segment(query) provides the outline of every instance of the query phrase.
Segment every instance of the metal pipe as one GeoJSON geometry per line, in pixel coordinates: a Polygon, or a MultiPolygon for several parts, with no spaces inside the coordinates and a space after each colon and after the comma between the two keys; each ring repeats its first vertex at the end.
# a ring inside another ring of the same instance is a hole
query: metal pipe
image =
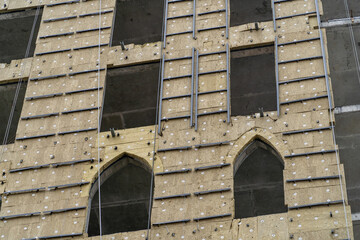
{"type": "Polygon", "coordinates": [[[228,15],[228,1],[230,0],[225,0],[226,8],[225,7],[226,11],[225,9],[226,15],[226,39],[230,38],[229,37],[229,29],[228,24],[229,26],[228,20],[229,22],[228,15]]]}
{"type": "Polygon", "coordinates": [[[198,80],[199,66],[199,53],[200,52],[196,51],[196,71],[195,92],[195,131],[197,131],[198,125],[198,86],[199,78],[198,80]]]}
{"type": "Polygon", "coordinates": [[[276,19],[275,14],[275,3],[274,2],[275,0],[270,1],[272,2],[272,7],[273,21],[274,31],[275,33],[277,29],[276,25],[276,21],[275,17],[276,19]]]}
{"type": "Polygon", "coordinates": [[[226,46],[226,50],[227,66],[227,72],[226,70],[227,77],[227,122],[230,123],[230,71],[229,60],[230,56],[229,49],[229,45],[227,42],[226,46]]]}
{"type": "Polygon", "coordinates": [[[328,74],[327,64],[326,60],[326,56],[323,39],[322,31],[320,27],[321,26],[320,21],[320,17],[318,0],[315,0],[316,9],[317,19],[319,30],[319,34],[320,38],[321,48],[323,59],[324,71],[325,75],[327,92],[328,96],[329,108],[332,109],[332,101],[330,89],[328,74]]]}
{"type": "Polygon", "coordinates": [[[165,6],[164,21],[164,36],[163,40],[164,44],[164,49],[166,48],[166,44],[167,30],[167,23],[168,7],[168,0],[166,0],[165,6]]]}
{"type": "Polygon", "coordinates": [[[279,93],[279,75],[278,58],[278,39],[276,35],[275,37],[275,66],[276,82],[276,86],[277,102],[277,115],[279,118],[280,114],[280,110],[279,93]]]}
{"type": "MultiPolygon", "coordinates": [[[[161,132],[161,125],[162,109],[162,104],[163,90],[164,68],[165,58],[165,54],[163,54],[162,63],[161,68],[162,66],[161,72],[162,70],[161,75],[161,81],[160,88],[159,105],[159,118],[158,123],[159,121],[158,128],[158,133],[160,136],[161,132]]],[[[167,1],[169,0],[165,0],[167,1]]]]}
{"type": "MultiPolygon", "coordinates": [[[[194,62],[195,52],[195,48],[192,48],[192,69],[191,86],[191,104],[190,117],[191,115],[190,120],[190,127],[194,126],[193,125],[193,111],[194,97],[193,95],[194,91],[194,62]]],[[[194,1],[195,3],[195,0],[194,1]]]]}
{"type": "Polygon", "coordinates": [[[193,0],[193,39],[196,39],[195,35],[196,27],[196,0],[193,0]]]}

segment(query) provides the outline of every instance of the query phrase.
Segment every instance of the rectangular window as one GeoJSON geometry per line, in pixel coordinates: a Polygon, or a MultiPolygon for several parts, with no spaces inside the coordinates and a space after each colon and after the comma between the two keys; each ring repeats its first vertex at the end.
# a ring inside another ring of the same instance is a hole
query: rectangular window
{"type": "Polygon", "coordinates": [[[116,0],[116,9],[114,29],[112,40],[112,46],[120,45],[123,40],[125,44],[135,43],[133,44],[143,44],[151,42],[161,41],[162,37],[163,8],[164,1],[156,0],[116,0]]]}
{"type": "MultiPolygon", "coordinates": [[[[10,115],[12,107],[14,103],[14,97],[16,93],[18,83],[13,83],[7,84],[0,85],[0,107],[1,111],[0,116],[0,144],[2,144],[5,136],[7,125],[10,115]]],[[[26,82],[22,82],[19,91],[16,103],[14,112],[10,126],[8,137],[6,144],[14,143],[16,135],[17,128],[20,117],[24,99],[26,88],[26,82]]]]}
{"type": "Polygon", "coordinates": [[[40,9],[38,13],[38,17],[34,27],[33,35],[31,36],[32,31],[34,22],[36,18],[37,9],[28,9],[26,10],[0,14],[0,63],[9,63],[13,60],[18,59],[22,59],[26,57],[26,54],[29,41],[30,45],[29,52],[27,57],[32,57],[34,54],[36,39],[37,37],[41,19],[42,9],[40,9]]]}
{"type": "Polygon", "coordinates": [[[230,26],[235,26],[250,23],[257,22],[272,21],[272,9],[270,0],[230,0],[230,26]]]}
{"type": "Polygon", "coordinates": [[[264,111],[276,111],[277,107],[277,103],[275,70],[274,47],[272,46],[268,46],[264,47],[259,47],[242,50],[236,50],[231,52],[231,85],[231,112],[233,116],[242,115],[248,115],[260,112],[258,108],[263,108],[264,111]]]}
{"type": "Polygon", "coordinates": [[[106,88],[104,106],[101,129],[103,131],[109,131],[110,128],[121,129],[153,125],[155,124],[159,71],[160,63],[150,63],[140,65],[124,67],[120,68],[108,69],[106,80],[106,88]]]}

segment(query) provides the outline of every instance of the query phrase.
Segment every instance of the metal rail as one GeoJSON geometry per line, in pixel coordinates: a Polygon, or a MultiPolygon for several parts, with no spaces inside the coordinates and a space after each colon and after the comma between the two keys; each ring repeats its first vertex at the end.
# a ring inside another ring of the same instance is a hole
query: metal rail
{"type": "MultiPolygon", "coordinates": [[[[161,130],[162,112],[162,107],[163,89],[164,74],[165,62],[165,54],[163,54],[161,68],[161,75],[160,92],[159,101],[159,105],[158,128],[158,134],[161,135],[161,130]]],[[[166,0],[166,5],[168,1],[169,0],[166,0]]]]}

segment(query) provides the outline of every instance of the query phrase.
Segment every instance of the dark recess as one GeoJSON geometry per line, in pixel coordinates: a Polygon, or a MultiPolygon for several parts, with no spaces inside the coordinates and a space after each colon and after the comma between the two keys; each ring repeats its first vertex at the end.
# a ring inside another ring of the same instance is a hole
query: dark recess
{"type": "Polygon", "coordinates": [[[157,92],[158,84],[159,70],[160,64],[158,63],[145,64],[120,68],[108,69],[106,80],[106,88],[104,110],[102,119],[101,130],[104,131],[109,131],[110,128],[121,129],[132,128],[136,127],[154,125],[156,117],[157,92]]]}
{"type": "MultiPolygon", "coordinates": [[[[9,63],[13,60],[18,59],[22,59],[26,57],[26,52],[34,21],[37,9],[28,9],[26,10],[0,14],[0,63],[9,63]]],[[[32,57],[34,55],[35,45],[41,20],[42,9],[40,9],[33,36],[31,40],[30,50],[28,56],[28,57],[32,57]]]]}
{"type": "MultiPolygon", "coordinates": [[[[147,229],[148,217],[151,176],[151,169],[139,161],[128,156],[124,156],[118,160],[101,174],[101,200],[102,222],[102,230],[104,235],[109,234],[147,229]]],[[[90,191],[91,206],[89,219],[88,232],[89,236],[99,236],[99,206],[98,183],[96,180],[90,191]]]]}
{"type": "Polygon", "coordinates": [[[161,41],[162,35],[163,7],[165,1],[157,0],[116,0],[116,11],[115,24],[112,41],[112,46],[120,45],[120,41],[124,41],[126,45],[132,43],[137,44],[143,44],[152,42],[161,41]]]}
{"type": "Polygon", "coordinates": [[[272,19],[272,14],[271,1],[265,0],[231,0],[230,3],[230,26],[235,26],[250,23],[256,22],[271,21],[272,19]]]}
{"type": "MultiPolygon", "coordinates": [[[[10,84],[6,84],[0,85],[0,122],[2,123],[0,126],[0,144],[4,143],[3,142],[9,117],[10,117],[11,110],[14,100],[15,92],[16,94],[17,83],[10,84]]],[[[24,99],[26,88],[27,82],[22,82],[20,88],[17,100],[16,102],[14,114],[11,122],[10,129],[8,137],[6,144],[14,143],[18,124],[20,117],[24,99]]]]}
{"type": "Polygon", "coordinates": [[[264,111],[276,111],[276,84],[275,71],[274,50],[274,46],[269,46],[265,47],[261,47],[244,50],[231,51],[231,113],[233,116],[253,114],[259,112],[259,108],[263,107],[264,111]]]}
{"type": "Polygon", "coordinates": [[[244,218],[286,212],[287,208],[284,204],[283,171],[284,168],[280,157],[271,147],[259,140],[255,140],[237,158],[234,168],[234,186],[235,208],[235,218],[244,218]]]}

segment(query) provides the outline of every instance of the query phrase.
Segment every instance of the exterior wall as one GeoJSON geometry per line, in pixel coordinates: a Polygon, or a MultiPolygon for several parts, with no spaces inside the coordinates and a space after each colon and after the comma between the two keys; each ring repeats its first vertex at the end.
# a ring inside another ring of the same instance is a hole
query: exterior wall
{"type": "MultiPolygon", "coordinates": [[[[162,135],[158,135],[157,125],[117,131],[121,136],[107,139],[108,131],[97,134],[99,110],[102,106],[102,96],[107,67],[124,66],[142,62],[159,61],[164,53],[165,59],[190,56],[194,47],[200,54],[226,50],[227,44],[233,49],[255,46],[273,43],[277,35],[279,44],[319,37],[316,18],[314,1],[286,1],[275,4],[276,17],[304,13],[304,15],[277,20],[278,30],[274,33],[272,22],[260,22],[258,31],[254,31],[254,23],[229,28],[228,40],[225,28],[195,32],[196,39],[192,38],[191,33],[167,37],[166,49],[162,50],[160,42],[141,45],[127,45],[128,51],[122,51],[120,46],[109,47],[115,0],[102,0],[102,6],[96,1],[82,1],[60,5],[44,7],[41,26],[38,37],[67,32],[76,32],[71,35],[38,39],[34,58],[18,60],[25,64],[20,76],[29,78],[26,97],[62,93],[53,97],[25,100],[21,117],[58,113],[54,116],[21,120],[18,127],[16,143],[5,147],[0,166],[4,173],[0,187],[3,198],[1,211],[0,236],[5,239],[16,239],[55,236],[65,240],[70,234],[79,239],[98,239],[99,237],[87,238],[85,230],[89,190],[98,173],[98,168],[104,169],[123,154],[133,155],[154,167],[155,177],[154,198],[190,193],[190,197],[164,200],[153,200],[150,239],[306,239],[348,239],[347,229],[352,240],[351,210],[347,202],[346,192],[341,191],[339,178],[323,180],[306,181],[294,183],[286,180],[341,175],[342,189],[346,189],[342,164],[338,165],[335,152],[324,153],[302,156],[297,154],[336,149],[331,129],[284,135],[286,132],[331,127],[328,98],[321,98],[280,105],[280,116],[275,112],[266,112],[264,116],[233,116],[227,124],[227,112],[198,116],[198,132],[191,127],[187,118],[171,120],[161,122],[162,135]],[[233,165],[237,155],[255,138],[263,140],[277,151],[285,163],[284,178],[285,204],[289,207],[300,207],[282,214],[270,215],[244,219],[234,219],[234,200],[232,191],[195,196],[195,192],[220,189],[233,187],[233,165]],[[97,13],[101,8],[101,27],[111,26],[101,31],[77,32],[99,27],[99,15],[85,16],[81,14],[97,13]],[[227,163],[231,166],[196,171],[195,168],[227,163]],[[66,16],[78,16],[72,19],[47,22],[42,20],[61,18],[66,16]],[[160,175],[161,172],[190,169],[183,173],[160,175]],[[325,202],[330,204],[303,208],[298,206],[325,202]],[[68,92],[99,87],[99,90],[74,93],[68,92]],[[172,224],[159,223],[187,220],[191,221],[172,224]],[[207,220],[197,219],[203,217],[212,217],[207,220]],[[103,69],[98,71],[84,72],[83,71],[103,69]],[[47,53],[60,50],[64,52],[47,53]],[[99,49],[99,42],[104,45],[99,49]],[[187,147],[183,150],[173,149],[187,147]]],[[[327,94],[324,76],[316,80],[308,80],[279,85],[280,103],[327,94]]],[[[324,74],[322,58],[279,64],[279,82],[324,74]]],[[[279,62],[322,55],[320,41],[316,40],[297,44],[283,45],[278,52],[279,62]]],[[[199,95],[198,113],[207,113],[227,109],[227,92],[199,95]]],[[[163,101],[161,117],[169,118],[191,114],[191,98],[179,98],[172,101],[163,101]]],[[[199,75],[199,92],[219,90],[226,85],[226,72],[199,75]]],[[[226,68],[228,54],[223,53],[200,57],[198,63],[200,72],[221,70],[226,68]]],[[[191,74],[192,59],[164,62],[164,78],[191,74]]],[[[226,25],[225,12],[196,16],[196,30],[226,25]]],[[[192,88],[190,78],[182,78],[164,84],[163,96],[174,96],[192,88]]],[[[192,17],[168,21],[167,34],[175,33],[192,29],[192,17]]],[[[193,10],[192,2],[185,1],[169,4],[168,17],[183,15],[193,10]]],[[[225,1],[197,0],[196,13],[224,9],[225,1]]],[[[52,4],[51,1],[7,1],[7,10],[25,8],[42,4],[52,4]]],[[[146,239],[145,230],[106,236],[101,239],[146,239]]],[[[14,70],[13,62],[0,70],[0,81],[16,80],[19,69],[14,70]]]]}

